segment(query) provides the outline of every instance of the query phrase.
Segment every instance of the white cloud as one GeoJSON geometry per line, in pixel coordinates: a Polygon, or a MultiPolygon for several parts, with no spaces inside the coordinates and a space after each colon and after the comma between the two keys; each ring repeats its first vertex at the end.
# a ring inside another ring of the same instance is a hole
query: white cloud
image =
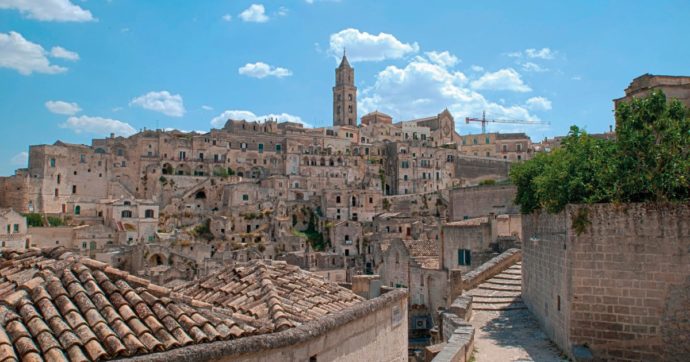
{"type": "Polygon", "coordinates": [[[73,116],[68,118],[67,121],[59,125],[62,128],[72,129],[76,134],[87,133],[101,135],[107,135],[114,132],[116,135],[129,136],[137,132],[130,124],[121,121],[107,118],[86,116],[81,116],[77,117],[73,116]]]}
{"type": "Polygon", "coordinates": [[[525,54],[530,58],[538,58],[548,60],[553,59],[555,56],[555,52],[553,51],[549,48],[543,48],[538,50],[533,48],[530,48],[525,50],[525,54]]]}
{"type": "Polygon", "coordinates": [[[261,4],[253,4],[239,14],[239,16],[243,21],[248,22],[252,22],[263,23],[268,21],[270,19],[265,14],[265,7],[261,4]]]}
{"type": "Polygon", "coordinates": [[[225,22],[230,22],[232,20],[232,16],[230,14],[226,14],[222,16],[222,20],[227,21],[225,22]]]}
{"type": "Polygon", "coordinates": [[[28,163],[28,152],[20,152],[14,156],[10,159],[10,163],[13,165],[22,166],[26,166],[28,163]]]}
{"type": "Polygon", "coordinates": [[[281,6],[277,12],[276,14],[279,16],[287,16],[289,11],[286,7],[281,6]]]}
{"type": "Polygon", "coordinates": [[[473,65],[469,68],[474,72],[483,72],[484,70],[485,69],[481,66],[475,65],[473,65]]]}
{"type": "Polygon", "coordinates": [[[545,68],[535,63],[531,62],[526,62],[520,64],[523,70],[529,72],[545,72],[549,70],[548,68],[545,68]]]}
{"type": "Polygon", "coordinates": [[[213,107],[207,105],[203,105],[200,107],[204,110],[208,110],[207,111],[213,110],[213,107]]]}
{"type": "MultiPolygon", "coordinates": [[[[484,110],[488,117],[498,119],[520,119],[528,121],[539,121],[538,117],[532,115],[524,105],[506,105],[490,101],[480,93],[469,86],[469,80],[464,74],[415,57],[405,67],[389,66],[377,74],[375,82],[371,87],[364,89],[358,106],[362,114],[375,110],[381,111],[389,114],[397,120],[405,120],[437,114],[446,107],[456,116],[456,127],[464,125],[461,121],[465,117],[480,117],[484,110]]],[[[515,129],[504,125],[489,124],[489,129],[506,131],[515,129]]],[[[468,127],[480,127],[473,124],[468,127]]]]}
{"type": "Polygon", "coordinates": [[[550,110],[552,109],[552,105],[551,101],[544,97],[532,97],[526,101],[526,104],[527,108],[535,110],[550,110]]]}
{"type": "Polygon", "coordinates": [[[455,56],[451,54],[447,51],[441,52],[432,51],[425,53],[430,61],[441,66],[446,67],[452,67],[457,64],[460,60],[455,56]]]}
{"type": "Polygon", "coordinates": [[[97,20],[92,16],[91,12],[71,3],[69,0],[0,0],[0,9],[16,9],[23,15],[28,18],[43,21],[50,21],[79,22],[92,21],[97,20]]]}
{"type": "Polygon", "coordinates": [[[280,67],[274,67],[262,62],[258,62],[254,63],[248,63],[238,69],[238,74],[261,79],[270,76],[281,78],[291,76],[292,72],[288,69],[280,67]]]}
{"type": "Polygon", "coordinates": [[[357,29],[349,28],[341,31],[330,36],[330,46],[328,51],[336,60],[340,60],[344,48],[347,52],[348,59],[353,62],[362,61],[381,61],[387,59],[399,59],[409,54],[416,53],[420,50],[416,42],[411,44],[401,42],[391,34],[381,33],[374,35],[366,32],[362,32],[357,29]]]}
{"type": "Polygon", "coordinates": [[[298,116],[285,113],[261,115],[257,115],[250,111],[242,110],[226,110],[211,120],[211,125],[214,127],[221,128],[224,126],[228,119],[252,121],[262,121],[271,118],[278,122],[291,122],[300,123],[306,127],[310,127],[312,126],[305,122],[298,116]]]}
{"type": "Polygon", "coordinates": [[[64,59],[72,61],[76,61],[80,59],[79,55],[75,52],[70,51],[62,47],[58,46],[52,48],[50,54],[52,57],[64,59]]]}
{"type": "Polygon", "coordinates": [[[41,45],[28,41],[19,33],[12,31],[8,33],[0,33],[0,67],[15,69],[22,75],[29,75],[34,72],[40,73],[53,74],[59,73],[67,71],[67,68],[56,65],[50,64],[46,51],[41,45]]]}
{"type": "Polygon", "coordinates": [[[502,90],[520,92],[528,92],[532,89],[523,82],[519,73],[511,68],[505,68],[492,73],[488,72],[483,75],[478,79],[471,83],[472,88],[479,90],[502,90]]]}
{"type": "Polygon", "coordinates": [[[519,58],[525,57],[530,58],[536,58],[540,59],[549,60],[554,59],[557,52],[552,50],[549,48],[536,49],[534,48],[530,48],[523,51],[519,51],[511,52],[506,54],[508,57],[519,58]]]}
{"type": "Polygon", "coordinates": [[[186,113],[184,106],[182,96],[178,94],[173,95],[166,91],[162,91],[156,92],[154,91],[133,99],[129,104],[130,106],[134,105],[142,107],[142,108],[154,111],[159,112],[172,117],[181,117],[186,113]]]}
{"type": "Polygon", "coordinates": [[[77,103],[60,101],[51,101],[53,100],[45,102],[45,107],[51,112],[56,114],[67,115],[71,116],[81,111],[81,109],[77,103]]]}
{"type": "Polygon", "coordinates": [[[582,80],[582,77],[578,75],[574,75],[576,76],[571,77],[571,80],[579,81],[582,80]]]}

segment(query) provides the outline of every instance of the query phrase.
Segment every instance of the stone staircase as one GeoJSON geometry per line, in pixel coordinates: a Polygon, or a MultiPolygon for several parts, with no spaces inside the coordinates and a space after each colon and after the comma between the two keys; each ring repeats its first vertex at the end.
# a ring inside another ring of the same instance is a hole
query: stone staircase
{"type": "Polygon", "coordinates": [[[467,294],[472,296],[472,309],[476,311],[499,311],[527,309],[521,298],[521,284],[522,280],[521,267],[521,262],[518,262],[475,288],[467,291],[467,294]]]}

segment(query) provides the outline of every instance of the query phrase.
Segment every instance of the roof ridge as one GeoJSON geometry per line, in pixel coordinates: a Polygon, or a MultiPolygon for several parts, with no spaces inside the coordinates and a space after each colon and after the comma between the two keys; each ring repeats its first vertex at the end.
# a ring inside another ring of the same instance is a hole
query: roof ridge
{"type": "MultiPolygon", "coordinates": [[[[287,317],[285,310],[282,304],[281,297],[273,281],[269,272],[269,267],[268,263],[264,261],[256,263],[255,269],[258,275],[260,286],[263,293],[264,291],[264,299],[271,317],[274,322],[276,331],[280,331],[294,326],[287,317]]],[[[269,265],[272,267],[275,265],[269,265]]]]}

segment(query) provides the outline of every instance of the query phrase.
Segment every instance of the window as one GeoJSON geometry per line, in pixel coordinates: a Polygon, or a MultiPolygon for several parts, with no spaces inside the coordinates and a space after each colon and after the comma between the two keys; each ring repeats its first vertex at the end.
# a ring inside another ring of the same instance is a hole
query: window
{"type": "Polygon", "coordinates": [[[243,194],[242,196],[242,200],[244,201],[248,201],[249,199],[249,195],[247,194],[243,194]]]}
{"type": "Polygon", "coordinates": [[[507,145],[503,144],[505,145],[502,145],[502,150],[503,152],[507,152],[507,145]]]}
{"type": "Polygon", "coordinates": [[[263,153],[264,151],[264,144],[260,144],[262,143],[258,144],[258,149],[259,153],[263,153]]]}
{"type": "Polygon", "coordinates": [[[72,187],[72,194],[76,194],[77,192],[77,187],[78,186],[74,185],[72,187]]]}
{"type": "Polygon", "coordinates": [[[341,198],[340,196],[336,196],[336,203],[339,204],[341,203],[341,198]]]}
{"type": "Polygon", "coordinates": [[[74,214],[76,215],[80,215],[80,211],[81,211],[80,205],[76,205],[74,209],[74,214]]]}
{"type": "Polygon", "coordinates": [[[279,144],[275,145],[275,147],[276,153],[280,153],[282,150],[282,145],[279,144]]]}
{"type": "Polygon", "coordinates": [[[185,160],[186,158],[186,152],[184,151],[180,151],[179,154],[179,159],[181,160],[185,160]]]}
{"type": "Polygon", "coordinates": [[[473,140],[473,144],[476,145],[478,144],[477,140],[475,137],[473,140]]]}
{"type": "Polygon", "coordinates": [[[487,136],[485,139],[485,143],[488,144],[490,143],[490,138],[487,136]]]}
{"type": "Polygon", "coordinates": [[[56,180],[58,185],[59,184],[61,183],[61,176],[62,175],[58,174],[56,180]]]}
{"type": "Polygon", "coordinates": [[[19,224],[14,224],[13,227],[13,232],[15,233],[19,233],[19,224]]]}
{"type": "Polygon", "coordinates": [[[517,151],[520,152],[522,151],[522,144],[518,144],[516,145],[517,147],[517,151]]]}
{"type": "Polygon", "coordinates": [[[155,213],[153,209],[149,209],[145,210],[145,218],[154,218],[155,213]]]}
{"type": "Polygon", "coordinates": [[[204,153],[199,153],[199,158],[202,162],[204,159],[204,153]]]}
{"type": "Polygon", "coordinates": [[[132,211],[128,210],[123,210],[121,213],[121,217],[124,218],[131,218],[132,216],[132,211]]]}
{"type": "Polygon", "coordinates": [[[458,249],[458,265],[464,265],[468,266],[471,265],[471,251],[467,249],[458,249]]]}
{"type": "Polygon", "coordinates": [[[54,192],[54,196],[57,197],[59,196],[59,189],[57,188],[55,188],[54,192]]]}
{"type": "Polygon", "coordinates": [[[55,158],[51,158],[49,162],[50,163],[50,167],[53,168],[56,166],[56,160],[55,158]]]}

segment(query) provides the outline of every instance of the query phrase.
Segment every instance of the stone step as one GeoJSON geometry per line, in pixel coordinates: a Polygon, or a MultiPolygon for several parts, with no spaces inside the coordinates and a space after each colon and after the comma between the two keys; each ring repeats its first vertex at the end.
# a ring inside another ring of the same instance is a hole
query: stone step
{"type": "Polygon", "coordinates": [[[467,291],[467,295],[474,297],[497,298],[512,298],[516,297],[521,296],[521,292],[513,291],[505,291],[487,290],[483,290],[475,289],[468,292],[467,291]]]}
{"type": "Polygon", "coordinates": [[[520,280],[522,279],[521,275],[517,275],[511,274],[502,273],[492,277],[495,278],[501,279],[516,280],[520,280]]]}
{"type": "Polygon", "coordinates": [[[515,296],[473,296],[472,301],[473,305],[476,304],[507,303],[522,302],[521,295],[515,296]]]}
{"type": "Polygon", "coordinates": [[[509,279],[497,278],[495,277],[490,279],[486,282],[499,285],[508,285],[521,286],[522,283],[521,279],[509,279]]]}
{"type": "Polygon", "coordinates": [[[504,291],[508,291],[521,292],[521,285],[504,285],[487,282],[482,284],[481,284],[476,288],[478,289],[493,290],[504,291]]]}

